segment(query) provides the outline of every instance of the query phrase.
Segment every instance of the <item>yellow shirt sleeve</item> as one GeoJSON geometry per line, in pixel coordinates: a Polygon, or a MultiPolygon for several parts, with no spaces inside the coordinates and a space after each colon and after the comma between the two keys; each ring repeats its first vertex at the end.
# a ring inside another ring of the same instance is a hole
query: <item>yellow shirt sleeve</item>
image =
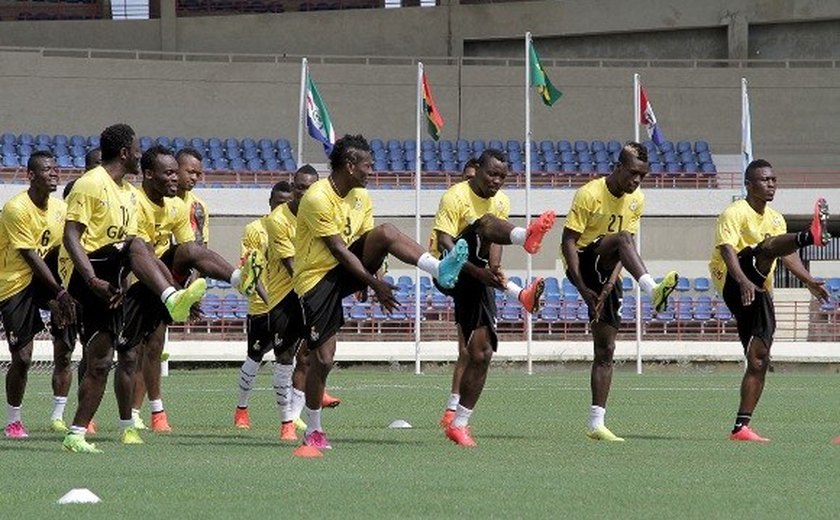
{"type": "Polygon", "coordinates": [[[715,247],[717,248],[725,244],[729,245],[737,249],[741,241],[741,233],[742,223],[739,217],[741,215],[736,206],[730,206],[721,214],[717,222],[716,230],[715,247]]]}
{"type": "Polygon", "coordinates": [[[565,222],[564,227],[579,233],[583,233],[594,212],[596,211],[595,200],[587,190],[579,189],[575,195],[570,209],[565,222]]]}
{"type": "Polygon", "coordinates": [[[453,190],[449,190],[442,196],[434,223],[434,230],[447,234],[454,238],[459,234],[459,224],[464,217],[463,213],[465,206],[461,200],[457,196],[453,190]]]}
{"type": "Polygon", "coordinates": [[[7,232],[10,245],[15,249],[22,250],[35,249],[39,246],[39,238],[31,227],[32,217],[26,209],[18,204],[7,204],[2,213],[2,220],[7,232]]]}
{"type": "Polygon", "coordinates": [[[326,197],[320,196],[308,198],[306,211],[299,211],[299,218],[303,215],[314,237],[324,237],[342,234],[342,230],[338,225],[333,213],[333,208],[331,203],[326,197]]]}
{"type": "Polygon", "coordinates": [[[190,222],[188,209],[185,204],[176,202],[178,210],[175,215],[175,220],[173,228],[173,234],[175,241],[179,244],[181,244],[195,241],[196,238],[190,222]]]}

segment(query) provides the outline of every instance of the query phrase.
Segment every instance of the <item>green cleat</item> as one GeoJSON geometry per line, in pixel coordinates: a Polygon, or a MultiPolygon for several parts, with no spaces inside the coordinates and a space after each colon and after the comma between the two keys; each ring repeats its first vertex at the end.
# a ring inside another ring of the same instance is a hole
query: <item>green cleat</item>
{"type": "Polygon", "coordinates": [[[50,430],[54,432],[66,434],[69,430],[64,420],[60,418],[56,418],[51,420],[50,426],[50,430]]]}
{"type": "Polygon", "coordinates": [[[657,312],[662,312],[667,310],[668,306],[668,298],[676,288],[679,277],[678,272],[672,271],[667,273],[660,283],[654,288],[652,298],[652,304],[657,312]]]}
{"type": "Polygon", "coordinates": [[[136,430],[147,430],[148,428],[139,414],[135,415],[132,415],[133,424],[133,428],[136,430]]]}
{"type": "Polygon", "coordinates": [[[243,295],[250,296],[255,293],[258,281],[261,276],[263,269],[263,264],[260,260],[260,255],[257,251],[251,250],[246,253],[242,258],[240,268],[241,278],[239,290],[243,295]]]}
{"type": "Polygon", "coordinates": [[[66,434],[62,444],[64,450],[75,453],[102,453],[102,451],[96,448],[95,444],[91,443],[88,443],[83,435],[69,433],[66,434]]]}
{"type": "Polygon", "coordinates": [[[600,440],[614,442],[624,442],[625,439],[617,436],[610,431],[606,426],[600,426],[594,429],[587,432],[586,435],[589,439],[596,440],[600,440]]]}
{"type": "Polygon", "coordinates": [[[299,417],[295,419],[294,418],[293,423],[298,431],[305,431],[307,427],[307,424],[299,417]]]}
{"type": "Polygon", "coordinates": [[[165,305],[174,322],[185,322],[189,317],[191,308],[195,303],[199,302],[205,293],[207,288],[207,284],[205,278],[196,278],[187,288],[177,291],[166,299],[165,305]]]}
{"type": "Polygon", "coordinates": [[[124,429],[121,434],[120,438],[121,444],[144,444],[144,442],[140,436],[137,429],[134,427],[130,427],[124,429]]]}

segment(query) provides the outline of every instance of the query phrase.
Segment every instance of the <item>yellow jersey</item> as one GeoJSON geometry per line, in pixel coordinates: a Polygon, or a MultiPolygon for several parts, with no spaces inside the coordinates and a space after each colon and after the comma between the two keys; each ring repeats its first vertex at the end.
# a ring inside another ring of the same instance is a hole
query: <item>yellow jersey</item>
{"type": "MultiPolygon", "coordinates": [[[[267,250],[268,238],[263,222],[266,217],[262,217],[252,221],[245,226],[241,242],[241,256],[244,257],[247,251],[258,251],[264,259],[267,250]]],[[[265,314],[271,309],[256,292],[248,297],[248,314],[253,315],[265,314]]],[[[267,277],[266,272],[270,266],[266,266],[266,270],[263,273],[263,281],[267,277]]]]}
{"type": "Polygon", "coordinates": [[[267,275],[266,289],[269,295],[269,307],[272,308],[289,294],[293,288],[292,278],[283,264],[282,260],[295,256],[294,240],[296,232],[297,218],[290,210],[288,204],[281,204],[264,218],[264,226],[267,234],[268,242],[266,255],[267,267],[265,271],[267,275]]]}
{"type": "Polygon", "coordinates": [[[201,199],[195,195],[193,191],[187,191],[183,200],[187,207],[190,221],[195,237],[195,241],[202,245],[209,245],[209,212],[206,203],[201,199]]]}
{"type": "Polygon", "coordinates": [[[35,205],[29,196],[28,191],[16,195],[6,202],[0,214],[0,274],[0,301],[4,301],[18,293],[31,283],[33,276],[32,270],[21,254],[20,250],[34,249],[40,257],[44,258],[50,250],[61,244],[67,207],[64,201],[53,197],[48,198],[47,209],[43,210],[35,205]]]}
{"type": "Polygon", "coordinates": [[[430,240],[429,250],[432,255],[440,257],[437,235],[437,230],[455,238],[476,220],[486,214],[490,214],[501,219],[508,219],[510,211],[510,201],[508,196],[501,191],[489,198],[482,198],[473,191],[467,181],[462,181],[450,187],[441,198],[435,218],[433,229],[430,240]]]}
{"type": "Polygon", "coordinates": [[[190,221],[187,207],[183,200],[177,197],[164,197],[162,207],[151,201],[141,186],[137,188],[138,196],[137,237],[153,245],[156,256],[161,257],[173,243],[186,243],[196,240],[190,221]]]}
{"type": "Polygon", "coordinates": [[[644,196],[639,188],[632,193],[616,197],[608,190],[605,176],[588,182],[575,193],[571,207],[565,221],[564,227],[581,234],[575,245],[580,251],[600,237],[625,231],[634,234],[638,233],[641,218],[644,208],[644,196]]]}
{"type": "Polygon", "coordinates": [[[323,237],[338,235],[348,246],[373,228],[373,208],[368,192],[363,188],[354,188],[343,198],[339,197],[330,184],[329,177],[315,182],[306,192],[299,206],[295,242],[295,271],[293,279],[294,289],[298,295],[302,296],[317,284],[325,274],[337,265],[338,261],[328,249],[323,237]]]}
{"type": "MultiPolygon", "coordinates": [[[[724,244],[732,246],[736,253],[748,247],[756,245],[768,237],[787,233],[786,221],[780,213],[766,205],[763,214],[757,213],[746,200],[739,200],[730,204],[717,219],[716,234],[714,247],[709,265],[712,280],[719,294],[722,294],[727,272],[727,267],[720,252],[719,247],[724,244]]],[[[765,282],[765,289],[769,291],[773,290],[773,274],[776,264],[775,260],[765,282]]]]}

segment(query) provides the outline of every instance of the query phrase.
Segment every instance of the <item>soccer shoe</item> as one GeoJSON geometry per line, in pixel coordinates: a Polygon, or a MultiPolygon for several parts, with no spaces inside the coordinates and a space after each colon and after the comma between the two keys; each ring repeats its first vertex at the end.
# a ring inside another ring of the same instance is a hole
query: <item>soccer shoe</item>
{"type": "Polygon", "coordinates": [[[553,226],[556,220],[556,213],[550,210],[543,213],[536,219],[529,224],[526,233],[526,239],[522,247],[530,254],[536,254],[540,250],[543,238],[553,226]]]}
{"type": "Polygon", "coordinates": [[[670,271],[665,276],[661,282],[653,288],[652,302],[654,307],[657,312],[665,312],[668,308],[668,298],[676,288],[679,277],[678,273],[674,271],[670,271]]]}
{"type": "Polygon", "coordinates": [[[234,424],[237,429],[250,429],[250,423],[249,412],[247,408],[241,408],[237,407],[235,411],[234,420],[234,424]]]}
{"type": "Polygon", "coordinates": [[[297,441],[298,439],[295,426],[292,421],[282,422],[280,429],[280,439],[283,441],[297,441]]]}
{"type": "Polygon", "coordinates": [[[97,433],[95,421],[91,420],[86,427],[86,433],[89,434],[94,435],[97,433]]]}
{"type": "Polygon", "coordinates": [[[545,283],[543,278],[539,277],[529,286],[521,290],[518,297],[519,302],[528,313],[533,314],[539,311],[541,304],[540,299],[544,291],[545,283]]]}
{"type": "Polygon", "coordinates": [[[770,439],[762,437],[753,431],[747,426],[742,426],[739,430],[729,435],[729,439],[735,441],[742,441],[765,442],[770,442],[770,439]]]}
{"type": "Polygon", "coordinates": [[[439,422],[440,426],[445,429],[449,427],[451,423],[455,416],[456,411],[447,409],[444,412],[439,422]]]}
{"type": "Polygon", "coordinates": [[[159,433],[168,433],[172,432],[172,429],[168,422],[168,418],[165,411],[160,411],[152,414],[151,419],[151,431],[159,433]]]}
{"type": "Polygon", "coordinates": [[[23,425],[21,421],[16,421],[9,424],[5,427],[5,438],[28,438],[28,433],[26,429],[23,425]]]}
{"type": "Polygon", "coordinates": [[[242,257],[240,267],[241,278],[239,290],[243,295],[252,296],[256,290],[257,283],[263,271],[263,267],[260,261],[260,256],[257,251],[251,250],[242,257]]]}
{"type": "Polygon", "coordinates": [[[54,432],[60,433],[64,433],[66,434],[69,430],[64,420],[60,418],[56,418],[51,420],[50,425],[50,430],[54,432]]]}
{"type": "Polygon", "coordinates": [[[613,433],[605,426],[602,425],[594,429],[587,432],[586,435],[589,439],[596,440],[600,440],[614,442],[624,442],[625,439],[617,436],[613,433]]]}
{"type": "Polygon", "coordinates": [[[292,421],[295,426],[296,430],[302,431],[306,431],[307,425],[299,416],[298,418],[296,418],[292,421]]]}
{"type": "Polygon", "coordinates": [[[88,443],[83,435],[68,433],[64,438],[62,446],[65,451],[76,453],[102,453],[102,451],[96,448],[95,443],[88,443]]]}
{"type": "Polygon", "coordinates": [[[134,427],[128,427],[123,430],[120,437],[120,442],[127,445],[132,444],[144,444],[144,442],[140,436],[137,429],[134,427]]]}
{"type": "Polygon", "coordinates": [[[313,447],[322,450],[332,449],[332,447],[325,434],[326,433],[316,430],[304,435],[302,444],[304,445],[313,447]]]}
{"type": "Polygon", "coordinates": [[[831,236],[828,231],[828,227],[827,223],[829,215],[828,205],[824,198],[819,198],[815,204],[813,217],[810,227],[810,231],[813,237],[815,247],[816,246],[825,246],[831,238],[831,236]]]}
{"type": "Polygon", "coordinates": [[[477,444],[472,437],[468,426],[456,427],[451,424],[445,428],[445,433],[448,438],[460,446],[465,447],[476,447],[477,444]]]}
{"type": "Polygon", "coordinates": [[[207,284],[205,278],[198,278],[186,288],[177,291],[166,299],[165,305],[174,322],[185,322],[189,317],[191,308],[195,303],[199,302],[205,293],[207,288],[207,284]]]}
{"type": "Polygon", "coordinates": [[[139,415],[134,415],[132,416],[133,424],[133,428],[137,430],[147,430],[148,428],[144,421],[142,419],[139,415]]]}
{"type": "Polygon", "coordinates": [[[341,399],[330,395],[325,390],[323,394],[321,404],[323,408],[333,408],[338,406],[342,402],[341,399]]]}
{"type": "Polygon", "coordinates": [[[460,239],[455,242],[454,246],[440,261],[438,271],[438,282],[443,288],[450,289],[454,287],[458,279],[458,277],[463,266],[467,261],[469,256],[469,249],[465,240],[460,239]]]}

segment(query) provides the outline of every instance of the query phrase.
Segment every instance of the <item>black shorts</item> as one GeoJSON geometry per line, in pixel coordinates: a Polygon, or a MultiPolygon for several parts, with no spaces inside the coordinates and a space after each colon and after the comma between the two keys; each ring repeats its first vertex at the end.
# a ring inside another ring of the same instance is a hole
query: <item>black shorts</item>
{"type": "MultiPolygon", "coordinates": [[[[578,252],[578,256],[581,275],[585,286],[599,295],[612,274],[612,268],[607,269],[601,264],[597,249],[600,242],[600,237],[578,252]]],[[[615,283],[612,290],[607,296],[600,314],[597,318],[599,322],[605,323],[616,329],[620,327],[621,320],[620,309],[623,293],[621,283],[615,283]]],[[[591,323],[596,317],[593,309],[588,307],[588,316],[591,323]]],[[[567,271],[566,276],[571,280],[567,271]]]]}
{"type": "Polygon", "coordinates": [[[175,282],[182,287],[185,287],[186,282],[191,274],[189,270],[185,273],[180,272],[174,268],[175,257],[179,244],[174,244],[162,254],[160,258],[169,270],[175,282]]]}
{"type": "MultiPolygon", "coordinates": [[[[308,339],[310,350],[320,347],[325,341],[335,335],[344,323],[342,303],[343,298],[366,288],[365,284],[354,276],[342,265],[338,264],[324,275],[322,279],[300,299],[304,317],[305,327],[305,333],[304,337],[308,339]]],[[[349,251],[361,260],[365,241],[366,233],[349,246],[349,251]]],[[[382,265],[372,267],[371,272],[377,272],[382,265]]]]}
{"type": "Polygon", "coordinates": [[[304,333],[304,323],[300,300],[293,290],[267,313],[256,315],[248,315],[246,324],[248,356],[256,360],[261,360],[266,352],[273,350],[277,355],[289,349],[296,349],[304,333]]]}
{"type": "Polygon", "coordinates": [[[122,327],[115,342],[115,347],[119,352],[124,352],[136,346],[142,342],[162,324],[170,324],[172,321],[168,311],[157,295],[141,282],[136,282],[127,290],[121,307],[122,313],[121,323],[122,327]]]}
{"type": "MultiPolygon", "coordinates": [[[[736,319],[739,338],[746,353],[746,351],[752,338],[757,337],[763,341],[769,348],[772,344],[776,327],[774,304],[770,293],[763,291],[756,291],[753,302],[748,306],[744,307],[741,300],[740,287],[736,280],[727,272],[723,290],[723,299],[730,311],[736,319]]],[[[763,288],[766,280],[766,275],[761,274],[755,267],[755,249],[748,247],[738,253],[739,264],[742,270],[749,280],[759,288],[763,288]]]]}
{"type": "MultiPolygon", "coordinates": [[[[454,287],[450,289],[442,288],[435,279],[434,284],[442,293],[452,297],[454,301],[454,311],[455,321],[460,327],[466,341],[468,342],[473,332],[480,327],[485,327],[489,330],[492,349],[497,351],[498,339],[496,330],[497,312],[494,290],[473,277],[462,271],[454,287]]],[[[481,256],[485,253],[476,230],[478,225],[474,223],[465,229],[455,239],[464,239],[468,246],[468,261],[473,264],[483,269],[487,264],[487,259],[481,256]]]]}
{"type": "MultiPolygon", "coordinates": [[[[78,272],[74,269],[68,285],[68,291],[71,295],[80,305],[79,312],[79,332],[83,345],[87,345],[94,335],[100,332],[110,332],[116,340],[122,328],[123,312],[120,305],[117,309],[110,309],[107,301],[100,298],[92,291],[78,272]]],[[[129,271],[128,252],[128,242],[121,242],[105,246],[88,254],[96,277],[107,281],[115,287],[121,287],[123,282],[129,271]]]]}

